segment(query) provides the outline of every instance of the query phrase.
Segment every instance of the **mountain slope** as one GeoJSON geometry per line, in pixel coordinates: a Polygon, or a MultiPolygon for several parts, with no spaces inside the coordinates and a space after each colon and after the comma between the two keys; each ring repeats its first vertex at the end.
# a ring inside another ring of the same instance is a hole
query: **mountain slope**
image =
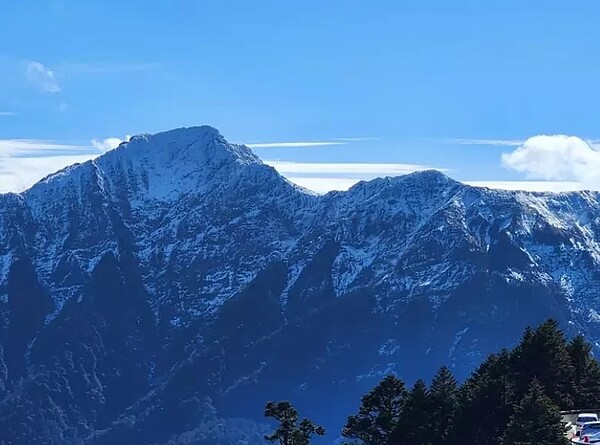
{"type": "Polygon", "coordinates": [[[485,354],[512,343],[526,326],[551,316],[560,320],[569,333],[581,332],[600,346],[600,195],[595,193],[543,194],[498,191],[466,186],[434,171],[360,183],[348,191],[317,196],[288,182],[243,146],[230,144],[212,127],[196,127],[137,137],[97,159],[53,174],[22,194],[0,195],[0,436],[7,443],[166,443],[171,437],[215,422],[214,406],[222,416],[259,417],[266,399],[293,397],[297,404],[335,427],[361,393],[387,372],[397,372],[406,379],[432,374],[437,366],[450,363],[460,377],[470,370],[485,354]],[[332,405],[322,406],[323,393],[331,397],[332,405]]]}

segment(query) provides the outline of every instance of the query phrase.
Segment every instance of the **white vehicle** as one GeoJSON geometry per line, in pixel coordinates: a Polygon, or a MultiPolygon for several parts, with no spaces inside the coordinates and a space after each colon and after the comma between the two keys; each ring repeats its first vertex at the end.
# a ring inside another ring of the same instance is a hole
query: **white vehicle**
{"type": "Polygon", "coordinates": [[[600,421],[584,423],[580,434],[580,438],[579,443],[600,443],[600,421]]]}
{"type": "Polygon", "coordinates": [[[576,423],[576,433],[579,437],[581,431],[584,424],[592,422],[598,422],[599,420],[598,415],[594,413],[580,413],[577,418],[576,423]]]}

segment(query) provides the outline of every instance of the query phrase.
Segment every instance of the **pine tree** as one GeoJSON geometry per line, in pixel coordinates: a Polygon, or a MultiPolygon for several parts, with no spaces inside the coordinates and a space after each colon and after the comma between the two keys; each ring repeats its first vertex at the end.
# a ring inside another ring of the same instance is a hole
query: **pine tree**
{"type": "Polygon", "coordinates": [[[533,380],[537,379],[550,399],[562,409],[569,409],[573,407],[573,399],[569,382],[573,373],[573,369],[565,338],[556,320],[548,320],[533,331],[527,330],[521,341],[512,354],[512,371],[515,377],[517,388],[517,394],[521,397],[527,392],[533,380]]]}
{"type": "Polygon", "coordinates": [[[568,442],[565,436],[565,432],[561,422],[561,416],[558,407],[552,403],[551,399],[545,395],[542,385],[535,379],[531,385],[529,390],[520,403],[515,407],[515,411],[508,425],[507,430],[502,440],[502,445],[566,445],[568,442]]]}
{"type": "Polygon", "coordinates": [[[445,444],[447,440],[447,435],[451,428],[457,407],[457,399],[458,393],[457,382],[449,368],[444,366],[437,373],[434,377],[431,384],[429,395],[431,410],[430,412],[431,416],[429,424],[430,426],[430,433],[433,443],[438,444],[445,444]]]}
{"type": "Polygon", "coordinates": [[[371,391],[363,396],[358,414],[349,417],[345,426],[342,431],[342,437],[357,440],[366,445],[387,445],[390,433],[396,425],[406,393],[405,384],[394,376],[390,375],[385,378],[371,391]]]}
{"type": "Polygon", "coordinates": [[[428,445],[432,443],[432,438],[429,430],[430,414],[429,392],[425,383],[423,380],[418,380],[408,394],[396,426],[390,436],[389,445],[402,445],[406,444],[415,445],[428,445]]]}
{"type": "Polygon", "coordinates": [[[267,402],[265,409],[265,417],[273,418],[279,422],[278,428],[270,435],[265,436],[266,440],[273,443],[277,442],[281,445],[308,445],[313,435],[323,436],[325,432],[324,428],[315,424],[314,422],[308,419],[302,419],[298,426],[298,412],[288,401],[281,402],[267,402]]]}
{"type": "Polygon", "coordinates": [[[571,384],[571,393],[573,396],[575,409],[587,409],[597,405],[600,398],[600,365],[592,355],[592,348],[590,344],[586,342],[583,336],[579,335],[570,341],[567,347],[573,367],[573,374],[570,380],[571,384]]]}
{"type": "Polygon", "coordinates": [[[456,413],[446,442],[453,445],[463,445],[467,443],[475,443],[479,445],[498,445],[505,430],[508,421],[513,412],[514,392],[514,386],[509,376],[510,372],[510,353],[504,349],[501,353],[489,356],[463,385],[459,391],[456,413]]]}

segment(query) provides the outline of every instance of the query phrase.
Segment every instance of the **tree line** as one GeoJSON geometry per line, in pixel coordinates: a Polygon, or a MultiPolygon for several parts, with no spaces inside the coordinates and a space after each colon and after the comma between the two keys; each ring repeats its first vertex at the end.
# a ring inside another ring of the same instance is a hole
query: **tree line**
{"type": "MultiPolygon", "coordinates": [[[[568,443],[561,421],[560,410],[584,410],[600,406],[600,365],[593,355],[591,345],[580,335],[568,341],[555,320],[549,320],[535,328],[527,328],[516,346],[491,355],[460,385],[448,367],[441,367],[429,384],[419,379],[409,389],[399,377],[389,375],[362,398],[357,412],[349,417],[341,433],[347,445],[562,445],[568,443]]],[[[265,440],[283,445],[308,445],[314,435],[325,435],[325,430],[309,419],[298,420],[298,413],[289,402],[268,402],[264,415],[276,420],[280,426],[265,440]]]]}

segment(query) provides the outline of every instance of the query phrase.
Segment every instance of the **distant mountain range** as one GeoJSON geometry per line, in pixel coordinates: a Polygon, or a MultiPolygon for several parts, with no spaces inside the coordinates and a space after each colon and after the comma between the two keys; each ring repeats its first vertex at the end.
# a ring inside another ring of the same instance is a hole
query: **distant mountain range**
{"type": "Polygon", "coordinates": [[[262,437],[259,421],[267,399],[291,399],[301,411],[332,428],[340,425],[357,404],[360,395],[391,371],[407,380],[432,375],[441,364],[449,364],[459,378],[466,375],[488,353],[512,344],[526,327],[553,316],[570,333],[582,332],[600,351],[600,194],[591,192],[559,194],[500,191],[466,186],[434,170],[359,183],[348,191],[317,195],[292,184],[258,159],[247,147],[228,143],[213,127],[195,127],[136,137],[96,159],[49,176],[24,193],[0,195],[0,443],[107,444],[228,443],[216,425],[249,443],[262,437]]]}

